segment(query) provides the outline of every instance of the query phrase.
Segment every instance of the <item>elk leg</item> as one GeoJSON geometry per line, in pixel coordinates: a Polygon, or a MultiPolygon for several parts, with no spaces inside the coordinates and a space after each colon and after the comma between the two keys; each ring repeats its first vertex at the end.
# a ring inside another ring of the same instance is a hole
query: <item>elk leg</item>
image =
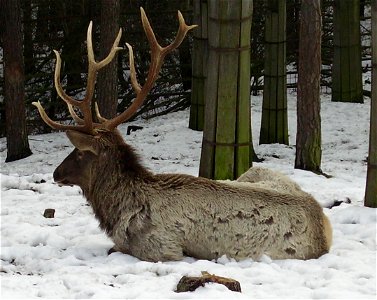
{"type": "Polygon", "coordinates": [[[108,255],[109,255],[115,252],[122,252],[115,246],[114,246],[108,250],[108,255]]]}
{"type": "Polygon", "coordinates": [[[164,232],[163,234],[159,233],[145,235],[141,237],[140,236],[135,240],[132,241],[131,246],[129,250],[130,254],[137,257],[142,260],[157,262],[158,261],[175,261],[180,260],[184,258],[182,246],[178,242],[177,244],[177,239],[173,237],[169,237],[169,235],[164,232]]]}

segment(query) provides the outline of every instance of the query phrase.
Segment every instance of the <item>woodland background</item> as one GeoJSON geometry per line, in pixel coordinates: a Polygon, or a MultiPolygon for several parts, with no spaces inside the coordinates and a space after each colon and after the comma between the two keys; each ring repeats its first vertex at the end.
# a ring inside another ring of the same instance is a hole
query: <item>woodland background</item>
{"type": "MultiPolygon", "coordinates": [[[[63,61],[62,76],[66,92],[70,95],[79,96],[85,88],[85,76],[87,71],[86,56],[86,32],[89,21],[93,20],[95,28],[93,40],[98,54],[107,52],[99,48],[105,44],[100,41],[100,24],[103,19],[111,20],[114,14],[119,14],[119,24],[124,32],[120,45],[124,46],[126,41],[135,48],[138,76],[142,81],[148,69],[149,59],[149,48],[141,25],[139,7],[145,7],[156,34],[161,43],[167,43],[174,35],[177,29],[176,12],[178,8],[183,14],[189,25],[193,21],[193,0],[167,0],[155,1],[139,0],[119,1],[119,10],[115,12],[103,8],[109,1],[84,0],[80,1],[28,0],[20,0],[22,12],[21,18],[23,39],[23,54],[25,77],[25,100],[29,132],[41,132],[50,130],[40,119],[31,102],[39,100],[47,107],[51,117],[58,119],[65,119],[69,116],[62,101],[57,101],[57,95],[53,83],[53,76],[55,64],[55,56],[52,49],[60,51],[63,61]]],[[[144,106],[138,113],[148,118],[161,114],[190,107],[191,77],[192,71],[191,58],[192,34],[173,56],[167,59],[158,81],[144,106]]],[[[252,94],[256,96],[263,88],[263,79],[265,16],[268,8],[265,0],[254,0],[251,37],[251,70],[252,94]]],[[[296,88],[297,79],[298,28],[300,0],[287,0],[287,64],[290,68],[287,72],[287,88],[296,88]]],[[[331,93],[331,66],[333,58],[333,0],[321,0],[323,16],[322,59],[323,64],[321,81],[322,91],[331,93]]],[[[118,57],[118,96],[119,102],[118,111],[122,111],[132,102],[134,95],[127,78],[128,56],[124,50],[118,57]]],[[[370,28],[361,25],[362,51],[362,60],[369,63],[363,65],[362,72],[371,71],[370,28]]],[[[4,74],[1,68],[0,79],[0,134],[5,137],[4,74]]],[[[360,1],[360,21],[370,20],[370,0],[360,1]]],[[[2,47],[0,47],[0,63],[3,63],[2,47]]],[[[370,90],[364,90],[365,95],[370,96],[370,90]]]]}
{"type": "MultiPolygon", "coordinates": [[[[111,0],[54,1],[50,0],[1,0],[1,61],[4,65],[0,72],[0,134],[7,137],[7,161],[17,160],[31,154],[27,135],[50,131],[30,104],[34,101],[40,101],[52,119],[71,122],[65,103],[58,101],[53,82],[55,58],[52,50],[59,50],[63,61],[61,81],[68,95],[79,98],[84,94],[87,70],[85,39],[87,25],[92,19],[95,27],[94,36],[97,60],[103,58],[107,53],[120,26],[124,32],[120,46],[130,42],[135,51],[138,79],[142,85],[149,68],[149,50],[140,21],[139,6],[145,8],[160,44],[169,44],[177,29],[176,10],[181,10],[188,24],[198,24],[200,29],[194,30],[175,53],[166,59],[158,81],[140,110],[134,117],[149,118],[190,107],[190,129],[203,131],[202,156],[199,175],[216,179],[236,178],[258,160],[253,148],[250,126],[250,97],[263,93],[262,123],[259,144],[277,143],[288,144],[287,107],[287,89],[298,89],[297,115],[298,119],[296,167],[321,173],[320,92],[331,94],[332,101],[363,103],[363,97],[371,97],[371,76],[362,76],[371,73],[372,66],[371,17],[375,0],[289,0],[285,1],[269,0],[216,1],[198,0],[127,1],[111,0]],[[219,34],[219,44],[214,46],[214,32],[219,34]]],[[[111,117],[129,106],[134,97],[129,81],[128,54],[123,50],[117,57],[98,77],[95,97],[103,116],[111,117]]],[[[369,161],[370,169],[376,170],[376,122],[371,123],[371,143],[369,161]]]]}

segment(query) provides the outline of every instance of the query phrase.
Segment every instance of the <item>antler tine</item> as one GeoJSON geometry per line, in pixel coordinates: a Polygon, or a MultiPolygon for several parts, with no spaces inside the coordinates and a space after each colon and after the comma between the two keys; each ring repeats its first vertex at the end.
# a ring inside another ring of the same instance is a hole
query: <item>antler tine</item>
{"type": "Polygon", "coordinates": [[[118,47],[122,34],[122,28],[120,28],[118,34],[108,55],[104,59],[99,62],[96,62],[94,56],[92,41],[92,21],[91,21],[88,27],[87,36],[87,42],[88,58],[90,62],[96,70],[98,70],[102,68],[111,62],[118,50],[123,50],[123,48],[122,47],[118,47]]]}
{"type": "Polygon", "coordinates": [[[175,40],[169,45],[163,48],[158,42],[143,8],[140,8],[142,22],[151,50],[151,61],[147,77],[145,84],[141,88],[137,81],[132,47],[128,44],[127,45],[129,52],[131,79],[132,86],[136,93],[136,98],[128,109],[114,118],[105,122],[104,125],[108,130],[112,130],[125,121],[132,117],[143,103],[157,78],[159,72],[161,68],[165,56],[180,45],[188,31],[196,27],[197,25],[187,26],[182,15],[179,11],[178,13],[179,27],[175,40]]]}
{"type": "Polygon", "coordinates": [[[32,102],[32,105],[36,106],[38,110],[43,121],[52,128],[58,130],[73,130],[82,132],[87,133],[87,129],[85,126],[67,125],[56,122],[50,119],[46,113],[44,109],[39,101],[35,102],[32,102]]]}
{"type": "Polygon", "coordinates": [[[86,94],[84,100],[80,104],[80,108],[84,116],[84,122],[89,126],[93,126],[93,123],[90,104],[94,94],[95,85],[96,77],[98,70],[102,68],[111,62],[118,51],[123,49],[122,47],[118,47],[121,37],[122,33],[122,29],[120,27],[118,34],[108,55],[104,59],[99,62],[95,62],[92,39],[92,20],[88,26],[87,35],[87,41],[88,63],[88,76],[87,81],[86,94]]]}
{"type": "Polygon", "coordinates": [[[149,43],[151,48],[151,51],[158,50],[162,50],[162,48],[158,42],[155,36],[153,29],[152,29],[149,21],[143,8],[141,7],[140,6],[141,17],[143,28],[147,37],[149,43]]]}
{"type": "Polygon", "coordinates": [[[199,26],[197,25],[187,25],[181,12],[178,10],[179,29],[176,36],[174,41],[169,45],[163,48],[163,51],[167,53],[177,48],[181,44],[185,37],[188,31],[197,27],[199,26]]]}
{"type": "MultiPolygon", "coordinates": [[[[74,130],[91,134],[95,134],[94,128],[102,127],[97,123],[93,123],[91,108],[91,103],[94,93],[94,89],[97,72],[112,61],[116,53],[123,48],[118,47],[122,33],[122,29],[120,29],[111,49],[108,55],[104,59],[99,62],[96,62],[94,56],[92,40],[92,22],[89,23],[87,34],[88,64],[88,77],[87,81],[86,94],[83,100],[79,101],[74,99],[66,94],[63,89],[60,82],[61,60],[60,55],[55,49],[54,51],[57,60],[56,63],[54,79],[55,86],[58,94],[67,104],[70,113],[73,118],[79,125],[75,126],[71,125],[65,125],[54,121],[49,118],[39,101],[31,103],[37,107],[42,119],[52,128],[60,130],[74,130]],[[76,114],[74,107],[76,107],[80,109],[83,115],[83,119],[76,114]]],[[[105,122],[107,120],[99,115],[97,106],[97,114],[98,118],[101,122],[105,122]]]]}
{"type": "Polygon", "coordinates": [[[53,50],[56,56],[56,63],[54,77],[55,88],[60,98],[61,98],[68,104],[75,105],[73,106],[78,106],[80,105],[80,101],[78,101],[67,95],[64,91],[61,85],[60,77],[61,69],[61,60],[59,52],[55,50],[53,50]]]}
{"type": "Polygon", "coordinates": [[[142,21],[143,27],[147,37],[153,51],[156,48],[162,51],[164,56],[178,47],[182,42],[186,35],[188,31],[197,27],[199,25],[187,25],[181,12],[178,10],[179,29],[173,42],[166,47],[162,47],[157,41],[155,35],[143,8],[141,6],[140,11],[141,9],[142,21]]]}
{"type": "Polygon", "coordinates": [[[105,118],[101,116],[97,102],[95,102],[95,111],[98,121],[100,121],[100,123],[103,123],[107,121],[108,119],[105,118]]]}
{"type": "Polygon", "coordinates": [[[74,110],[73,105],[69,104],[67,104],[69,111],[72,117],[75,121],[77,123],[81,125],[85,124],[84,123],[84,120],[78,116],[76,112],[74,110]]]}
{"type": "MultiPolygon", "coordinates": [[[[66,103],[68,107],[70,113],[73,118],[78,124],[83,125],[84,121],[77,115],[72,106],[80,106],[81,102],[74,99],[66,94],[63,89],[61,85],[60,77],[61,69],[61,58],[59,52],[55,50],[53,50],[56,56],[56,62],[54,76],[54,81],[56,90],[58,94],[66,103]]],[[[38,110],[43,121],[52,128],[58,130],[76,130],[86,132],[86,126],[81,126],[67,125],[56,122],[49,118],[47,114],[39,101],[37,102],[32,102],[32,105],[36,106],[38,110]]]]}
{"type": "Polygon", "coordinates": [[[80,106],[81,102],[74,99],[66,94],[63,89],[61,85],[60,77],[61,71],[61,58],[59,52],[55,50],[53,50],[55,54],[56,58],[56,63],[54,77],[54,81],[56,90],[60,98],[64,100],[66,103],[68,107],[70,113],[74,120],[79,124],[84,124],[84,121],[79,117],[78,116],[73,109],[73,106],[80,106]]]}
{"type": "Polygon", "coordinates": [[[86,40],[87,40],[88,60],[88,76],[86,88],[86,94],[84,100],[80,103],[80,108],[84,116],[85,124],[93,124],[92,113],[90,105],[94,94],[94,88],[98,70],[109,64],[113,59],[117,51],[124,49],[118,46],[120,39],[122,36],[122,28],[120,28],[117,36],[109,53],[102,61],[96,62],[94,55],[92,37],[92,31],[93,23],[94,22],[90,21],[88,28],[86,40]]]}
{"type": "Polygon", "coordinates": [[[131,45],[127,43],[126,44],[126,45],[129,51],[129,57],[130,73],[131,83],[134,90],[137,95],[140,92],[141,88],[141,87],[137,80],[136,75],[136,71],[134,61],[133,49],[131,45]]]}

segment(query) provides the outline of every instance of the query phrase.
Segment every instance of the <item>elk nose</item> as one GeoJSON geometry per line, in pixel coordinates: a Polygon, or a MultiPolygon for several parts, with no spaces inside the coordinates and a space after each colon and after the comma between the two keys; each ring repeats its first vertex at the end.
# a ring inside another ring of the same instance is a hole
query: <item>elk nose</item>
{"type": "Polygon", "coordinates": [[[62,179],[62,177],[60,173],[58,168],[56,169],[55,170],[53,174],[53,177],[55,182],[60,182],[62,179]]]}
{"type": "Polygon", "coordinates": [[[63,173],[59,171],[59,168],[58,168],[54,171],[53,175],[54,181],[60,186],[68,185],[71,186],[71,185],[65,178],[62,174],[63,173]]]}

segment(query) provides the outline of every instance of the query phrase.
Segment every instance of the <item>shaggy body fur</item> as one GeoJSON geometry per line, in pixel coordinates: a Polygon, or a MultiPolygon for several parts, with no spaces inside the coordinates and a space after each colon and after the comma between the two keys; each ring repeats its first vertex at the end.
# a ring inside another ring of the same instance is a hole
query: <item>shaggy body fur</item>
{"type": "MultiPolygon", "coordinates": [[[[114,145],[114,137],[106,137],[93,141],[96,155],[92,154],[89,165],[83,174],[90,179],[88,184],[79,184],[99,221],[101,227],[115,243],[115,249],[148,261],[181,260],[185,254],[201,259],[214,259],[225,255],[237,259],[251,258],[258,259],[263,253],[274,259],[294,258],[303,259],[316,258],[328,252],[331,241],[331,227],[321,208],[314,198],[304,192],[297,194],[284,193],[263,187],[245,185],[233,186],[226,183],[180,174],[164,174],[154,175],[141,165],[133,150],[123,142],[114,145]]],[[[65,177],[64,166],[73,159],[68,157],[54,173],[54,180],[68,184],[78,184],[65,177]]],[[[82,143],[70,137],[76,147],[83,148],[82,143]]]]}
{"type": "Polygon", "coordinates": [[[292,195],[296,194],[300,194],[304,193],[298,184],[290,179],[289,177],[279,172],[264,168],[258,167],[252,167],[238,178],[236,182],[245,182],[252,183],[256,186],[270,189],[275,190],[279,192],[292,194],[292,195]]]}
{"type": "Polygon", "coordinates": [[[293,181],[287,176],[279,172],[264,168],[258,167],[252,167],[239,177],[236,181],[226,180],[218,180],[218,182],[222,182],[233,186],[262,188],[276,191],[282,193],[287,193],[293,195],[301,195],[305,193],[298,184],[293,181]]]}

